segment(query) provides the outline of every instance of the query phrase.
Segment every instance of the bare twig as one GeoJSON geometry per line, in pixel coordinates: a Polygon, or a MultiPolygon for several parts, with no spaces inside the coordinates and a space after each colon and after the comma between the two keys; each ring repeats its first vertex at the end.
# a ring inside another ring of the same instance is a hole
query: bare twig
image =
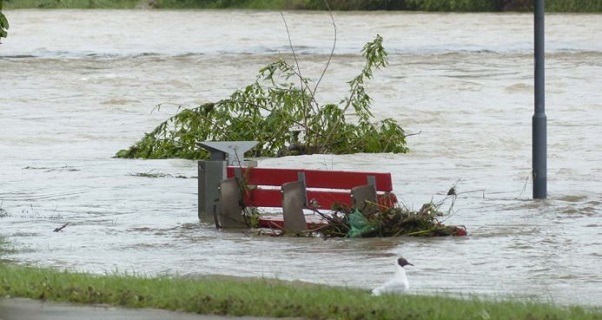
{"type": "Polygon", "coordinates": [[[319,78],[316,83],[316,84],[312,93],[312,96],[314,96],[317,89],[325,74],[328,69],[332,59],[334,55],[335,47],[336,49],[337,37],[337,28],[332,11],[328,3],[329,2],[325,0],[324,2],[327,8],[332,22],[334,34],[332,35],[334,36],[331,51],[326,64],[319,78]]]}
{"type": "MultiPolygon", "coordinates": [[[[299,77],[301,92],[307,87],[304,82],[303,78],[295,50],[292,41],[288,25],[286,20],[282,11],[280,13],[286,29],[287,35],[289,42],[289,46],[293,55],[294,62],[297,69],[297,73],[299,77]]],[[[307,128],[307,112],[306,107],[307,103],[305,99],[305,95],[302,94],[302,100],[304,108],[303,109],[304,114],[303,117],[305,120],[304,128],[307,128]]]]}
{"type": "Polygon", "coordinates": [[[60,227],[54,229],[53,232],[59,232],[63,230],[68,224],[69,226],[69,222],[66,223],[60,227]]]}
{"type": "Polygon", "coordinates": [[[421,134],[421,131],[419,131],[415,133],[404,134],[406,138],[407,137],[408,137],[421,134]]]}
{"type": "Polygon", "coordinates": [[[326,220],[330,222],[331,222],[335,221],[329,216],[328,215],[321,212],[316,208],[306,208],[311,210],[319,215],[326,220]]]}
{"type": "MultiPolygon", "coordinates": [[[[304,80],[294,47],[291,38],[287,22],[282,12],[281,11],[281,16],[284,22],[289,42],[289,45],[291,49],[297,70],[296,73],[299,78],[302,92],[307,89],[311,98],[309,104],[305,99],[305,95],[302,95],[303,109],[303,120],[304,118],[303,128],[307,131],[309,130],[307,120],[308,122],[308,107],[312,109],[313,112],[318,112],[317,108],[314,110],[314,105],[317,107],[316,95],[319,85],[324,77],[327,70],[328,70],[333,57],[337,41],[337,27],[331,10],[327,0],[323,0],[329,12],[333,27],[334,32],[334,36],[331,51],[328,57],[328,59],[320,76],[312,90],[304,80]]],[[[311,142],[307,143],[311,145],[311,142]]]]}
{"type": "Polygon", "coordinates": [[[516,198],[517,199],[524,195],[525,191],[526,191],[527,185],[532,176],[532,174],[531,174],[525,179],[525,183],[524,181],[523,187],[520,193],[516,198]]]}

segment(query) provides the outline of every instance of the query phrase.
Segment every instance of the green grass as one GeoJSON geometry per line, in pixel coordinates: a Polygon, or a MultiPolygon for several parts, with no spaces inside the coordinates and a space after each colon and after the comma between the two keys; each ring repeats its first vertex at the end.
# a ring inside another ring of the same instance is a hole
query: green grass
{"type": "MultiPolygon", "coordinates": [[[[274,10],[283,9],[293,9],[296,2],[303,2],[303,0],[251,0],[239,1],[217,0],[202,1],[188,0],[152,0],[158,8],[169,9],[212,9],[221,8],[244,9],[270,9],[274,10]]],[[[4,0],[4,9],[20,9],[43,8],[66,9],[86,9],[91,8],[114,9],[132,9],[147,4],[152,1],[146,0],[16,0],[8,1],[4,0]]]]}
{"type": "Polygon", "coordinates": [[[51,269],[24,267],[0,264],[0,295],[4,296],[72,302],[88,304],[99,303],[135,308],[147,307],[196,313],[238,316],[297,317],[316,319],[547,319],[602,319],[602,312],[580,307],[562,307],[526,301],[491,301],[474,298],[464,299],[440,296],[405,295],[374,297],[364,290],[334,287],[296,282],[289,282],[267,279],[236,278],[217,276],[196,278],[168,277],[153,278],[120,274],[102,276],[73,272],[64,272],[51,269]]]}
{"type": "Polygon", "coordinates": [[[86,9],[93,8],[116,9],[131,9],[136,7],[140,0],[14,0],[8,1],[4,0],[4,9],[21,9],[44,8],[69,9],[86,9]]]}

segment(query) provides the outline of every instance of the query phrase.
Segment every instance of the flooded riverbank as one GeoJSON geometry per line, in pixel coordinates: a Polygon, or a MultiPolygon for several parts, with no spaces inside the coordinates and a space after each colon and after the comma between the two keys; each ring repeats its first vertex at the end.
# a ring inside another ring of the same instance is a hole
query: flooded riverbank
{"type": "MultiPolygon", "coordinates": [[[[602,250],[602,190],[599,177],[602,172],[602,126],[602,31],[599,15],[549,15],[547,23],[547,97],[549,144],[549,199],[543,202],[530,200],[532,87],[532,16],[517,14],[479,14],[336,13],[337,48],[319,94],[319,100],[337,102],[345,93],[347,82],[359,71],[361,47],[377,33],[383,35],[391,64],[368,85],[377,118],[394,117],[409,133],[410,154],[319,155],[259,160],[262,166],[392,172],[395,191],[406,206],[419,207],[425,202],[442,199],[450,186],[457,184],[459,195],[452,214],[445,223],[466,225],[469,237],[432,239],[347,239],[267,238],[216,230],[209,224],[199,223],[196,214],[196,162],[181,160],[128,160],[111,158],[117,150],[127,147],[177,110],[177,104],[192,105],[219,100],[254,80],[258,69],[289,51],[288,38],[279,13],[232,11],[135,11],[19,10],[5,12],[11,20],[11,35],[0,48],[0,72],[4,86],[0,93],[0,233],[19,250],[5,257],[18,262],[101,273],[119,271],[154,274],[263,276],[371,288],[389,277],[395,256],[402,254],[416,266],[407,271],[415,293],[441,292],[525,296],[562,303],[597,305],[602,301],[602,274],[598,268],[602,250]],[[165,173],[163,178],[145,178],[137,173],[165,173]],[[156,111],[154,105],[167,102],[175,105],[156,111]],[[69,221],[62,232],[51,231],[69,221]]],[[[333,38],[330,18],[323,13],[284,13],[306,77],[317,79],[328,57],[333,38]]]]}

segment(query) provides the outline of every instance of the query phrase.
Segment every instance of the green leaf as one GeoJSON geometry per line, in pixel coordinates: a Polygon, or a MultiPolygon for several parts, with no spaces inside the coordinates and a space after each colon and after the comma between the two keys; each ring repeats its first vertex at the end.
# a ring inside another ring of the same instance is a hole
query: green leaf
{"type": "Polygon", "coordinates": [[[0,38],[6,38],[7,36],[7,31],[9,28],[9,24],[7,19],[4,14],[0,11],[0,38]]]}

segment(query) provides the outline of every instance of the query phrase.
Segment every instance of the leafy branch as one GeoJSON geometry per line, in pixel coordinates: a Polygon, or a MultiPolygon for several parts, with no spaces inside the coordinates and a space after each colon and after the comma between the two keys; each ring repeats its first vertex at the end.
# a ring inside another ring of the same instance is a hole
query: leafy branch
{"type": "Polygon", "coordinates": [[[6,38],[8,34],[9,24],[7,19],[5,15],[3,14],[2,9],[3,0],[0,0],[0,44],[2,38],[6,38]]]}
{"type": "MultiPolygon", "coordinates": [[[[289,155],[321,153],[343,154],[363,152],[370,153],[404,153],[408,151],[404,129],[392,118],[376,122],[371,111],[371,99],[365,88],[366,81],[372,79],[375,69],[386,68],[387,62],[382,36],[378,35],[364,46],[361,53],[366,62],[359,74],[347,83],[349,87],[348,95],[337,104],[331,103],[320,105],[314,97],[334,53],[334,45],[327,64],[318,81],[312,87],[312,81],[302,75],[290,36],[289,41],[295,62],[290,64],[282,58],[260,69],[255,82],[232,93],[229,98],[213,103],[209,103],[193,108],[180,107],[179,113],[169,118],[128,149],[118,151],[116,156],[123,158],[174,158],[203,159],[208,157],[207,153],[196,146],[196,141],[229,141],[252,140],[258,141],[257,146],[252,150],[253,156],[267,157],[289,155]],[[357,120],[353,123],[346,120],[350,117],[357,120]]],[[[336,42],[336,26],[333,21],[336,42]]]]}

